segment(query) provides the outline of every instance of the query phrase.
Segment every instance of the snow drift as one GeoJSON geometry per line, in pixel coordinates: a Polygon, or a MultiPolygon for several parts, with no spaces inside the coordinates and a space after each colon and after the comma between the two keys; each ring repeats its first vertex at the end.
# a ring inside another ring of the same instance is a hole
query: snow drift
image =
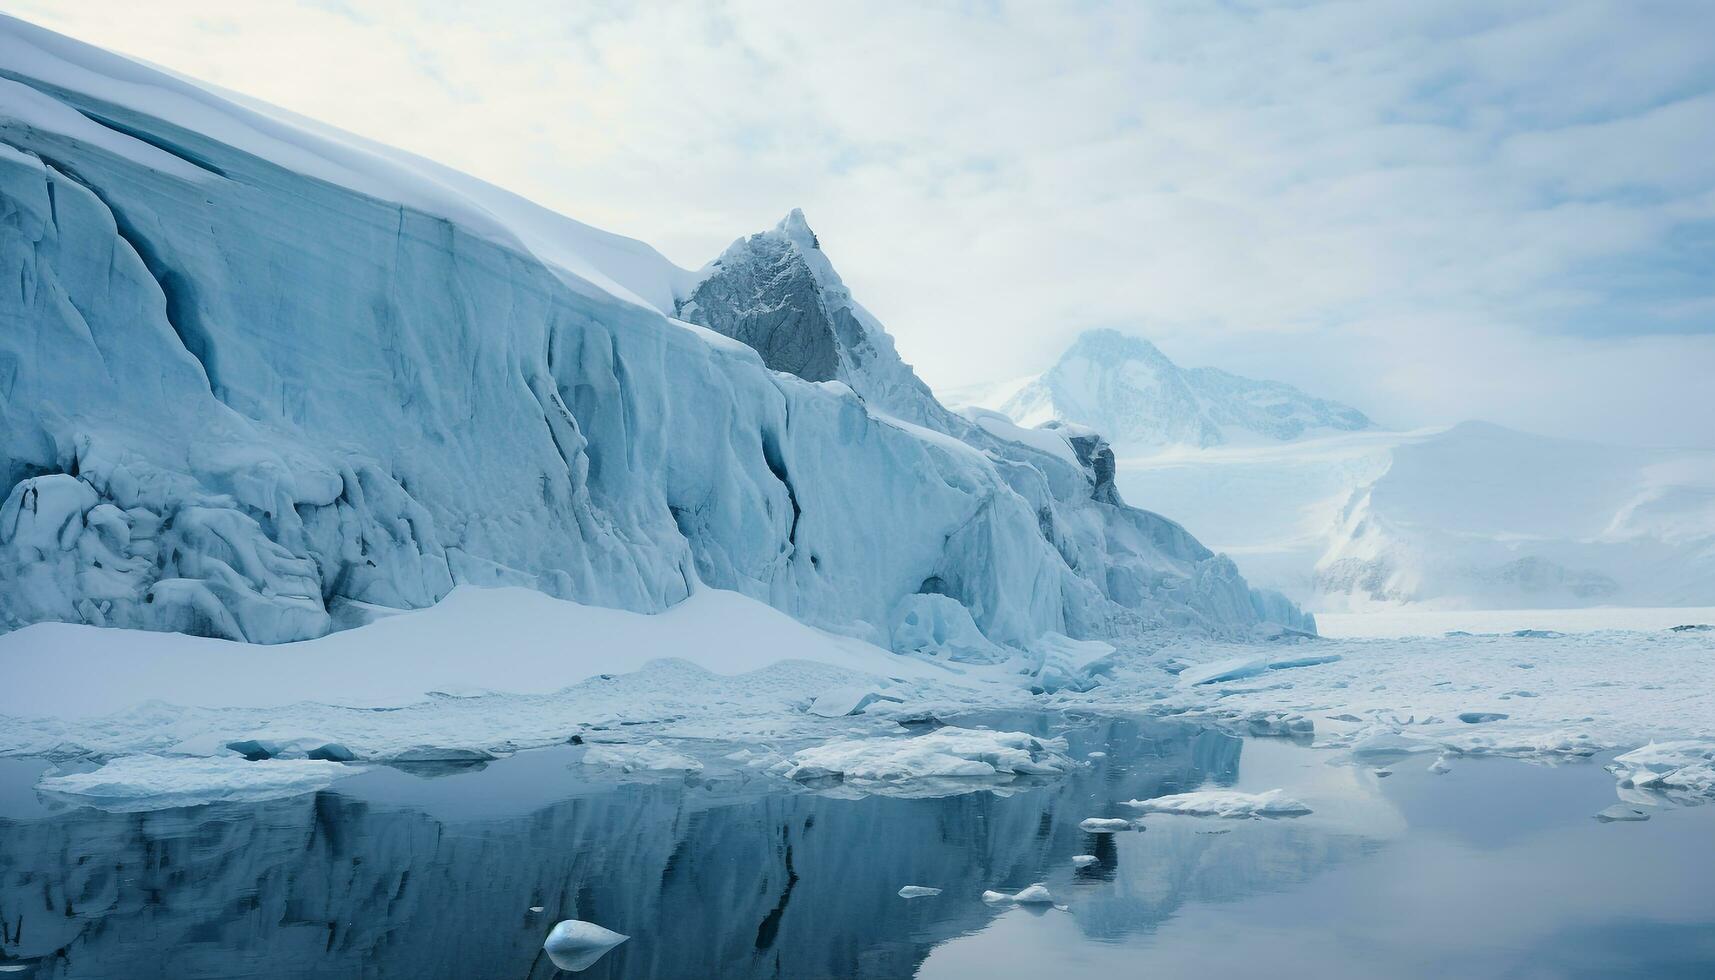
{"type": "Polygon", "coordinates": [[[703,583],[749,595],[811,624],[887,644],[919,594],[948,596],[991,644],[1028,650],[1047,632],[1082,638],[1166,625],[1235,633],[1265,620],[1310,625],[1289,602],[1248,588],[1235,569],[1169,520],[1122,505],[1099,437],[979,425],[944,411],[842,285],[801,214],[741,243],[700,274],[676,268],[647,246],[581,225],[434,164],[267,109],[244,107],[203,88],[13,20],[0,18],[0,263],[14,273],[0,297],[0,630],[48,620],[164,630],[268,643],[305,639],[366,620],[372,607],[428,607],[460,584],[522,586],[582,602],[653,613],[683,601],[703,583]]]}

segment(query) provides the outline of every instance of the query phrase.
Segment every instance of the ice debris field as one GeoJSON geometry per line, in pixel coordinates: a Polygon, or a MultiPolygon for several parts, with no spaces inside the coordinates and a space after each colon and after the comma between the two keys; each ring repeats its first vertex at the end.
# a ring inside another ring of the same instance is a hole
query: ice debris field
{"type": "MultiPolygon", "coordinates": [[[[0,754],[53,759],[38,788],[59,798],[111,809],[143,809],[225,800],[252,800],[319,790],[368,764],[478,761],[566,741],[583,746],[582,778],[648,779],[750,771],[802,791],[910,796],[990,791],[1058,776],[1095,761],[1071,757],[1064,740],[938,721],[974,711],[1025,708],[1157,714],[1208,721],[1248,736],[1291,738],[1329,750],[1329,762],[1376,769],[1412,764],[1455,773],[1462,757],[1492,754],[1555,764],[1611,752],[1618,803],[1644,808],[1715,801],[1715,630],[1610,631],[1338,640],[1298,638],[1263,644],[1223,644],[1180,636],[1114,650],[1097,686],[1040,693],[1008,665],[953,665],[916,659],[803,626],[746,597],[713,591],[653,617],[585,606],[520,590],[465,590],[433,609],[401,614],[321,639],[268,648],[51,623],[0,636],[0,660],[19,682],[0,690],[0,754]],[[212,669],[221,657],[255,657],[260,673],[212,669]],[[736,642],[708,616],[747,627],[748,642],[736,642]]],[[[1123,832],[1142,816],[1287,817],[1306,809],[1278,793],[1210,789],[1132,803],[1133,814],[1092,814],[1090,833],[1123,832]]]]}

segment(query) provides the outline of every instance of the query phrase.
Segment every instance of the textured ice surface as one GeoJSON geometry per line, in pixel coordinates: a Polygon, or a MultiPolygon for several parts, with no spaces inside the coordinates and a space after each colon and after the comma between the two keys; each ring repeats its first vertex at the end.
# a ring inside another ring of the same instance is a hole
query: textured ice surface
{"type": "Polygon", "coordinates": [[[585,765],[611,767],[625,773],[642,772],[699,772],[704,768],[703,763],[682,753],[669,749],[660,740],[652,740],[642,745],[620,744],[605,744],[590,746],[582,760],[585,765]]]}
{"type": "Polygon", "coordinates": [[[1232,565],[1164,518],[1120,505],[1095,440],[1081,453],[1008,439],[941,408],[846,289],[800,213],[742,244],[700,274],[674,268],[649,247],[586,227],[436,165],[264,109],[237,106],[192,84],[9,19],[0,23],[0,187],[11,217],[0,225],[0,257],[17,281],[0,299],[0,423],[0,629],[47,621],[165,630],[267,643],[309,639],[391,609],[428,607],[459,584],[521,586],[597,605],[658,613],[709,585],[749,595],[803,621],[887,645],[901,599],[936,593],[959,603],[989,643],[1030,652],[1045,633],[1090,638],[1166,625],[1238,635],[1263,620],[1309,625],[1289,603],[1250,589],[1232,565]]]}
{"type": "Polygon", "coordinates": [[[1066,756],[1066,741],[1058,738],[1041,738],[1024,733],[945,727],[924,735],[908,738],[868,738],[835,740],[793,753],[784,774],[798,781],[840,776],[848,781],[885,782],[929,778],[989,778],[1022,775],[1053,775],[1067,771],[1076,764],[1066,756]]]}
{"type": "Polygon", "coordinates": [[[942,893],[942,889],[931,887],[912,885],[907,885],[899,889],[898,895],[903,898],[910,899],[935,896],[942,893]]]}
{"type": "Polygon", "coordinates": [[[169,759],[148,755],[119,756],[93,771],[46,776],[39,782],[39,789],[107,810],[150,810],[230,801],[253,802],[317,791],[358,770],[332,762],[303,759],[248,761],[236,756],[200,759],[169,759]]]}
{"type": "Polygon", "coordinates": [[[580,972],[590,967],[613,948],[627,941],[629,937],[593,923],[577,920],[564,920],[554,926],[543,943],[543,948],[556,968],[571,972],[580,972]]]}
{"type": "Polygon", "coordinates": [[[1147,800],[1133,800],[1124,803],[1145,813],[1158,813],[1232,818],[1300,816],[1312,812],[1306,805],[1285,795],[1283,790],[1276,789],[1258,793],[1249,793],[1232,790],[1205,790],[1159,797],[1147,800]]]}

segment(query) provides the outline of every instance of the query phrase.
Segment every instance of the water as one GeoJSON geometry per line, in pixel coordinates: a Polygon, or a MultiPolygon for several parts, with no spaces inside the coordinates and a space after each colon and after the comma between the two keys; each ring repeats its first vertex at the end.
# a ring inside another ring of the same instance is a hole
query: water
{"type": "Polygon", "coordinates": [[[1101,748],[1110,756],[1069,779],[940,799],[841,798],[786,789],[779,781],[718,762],[703,776],[621,783],[593,778],[572,748],[534,752],[477,768],[375,769],[318,794],[269,803],[121,814],[57,808],[31,791],[40,763],[0,759],[0,970],[0,977],[554,977],[539,944],[557,919],[580,916],[633,936],[580,977],[1117,977],[1121,976],[1514,977],[1715,977],[1715,807],[1666,810],[1645,824],[1598,824],[1590,815],[1615,800],[1612,779],[1595,764],[1541,767],[1505,760],[1461,760],[1447,776],[1429,774],[1424,757],[1400,762],[1387,780],[1309,748],[1156,721],[1017,716],[972,721],[1067,734],[1077,755],[1101,748]],[[1145,831],[1095,838],[1076,829],[1083,817],[1125,815],[1116,801],[1192,789],[1208,782],[1257,791],[1281,786],[1316,810],[1298,819],[1231,821],[1150,816],[1145,831]],[[1013,890],[1043,880],[1067,909],[995,909],[978,900],[983,889],[1013,890]],[[895,892],[906,883],[944,888],[939,897],[902,900],[895,892]],[[1096,864],[1074,870],[1071,856],[1094,853],[1096,864]]]}

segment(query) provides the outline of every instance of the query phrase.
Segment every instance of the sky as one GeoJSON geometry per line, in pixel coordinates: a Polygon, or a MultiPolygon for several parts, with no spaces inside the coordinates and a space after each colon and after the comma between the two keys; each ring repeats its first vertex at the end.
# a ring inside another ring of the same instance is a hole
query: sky
{"type": "Polygon", "coordinates": [[[938,389],[1042,371],[1081,330],[1105,325],[1148,337],[1178,361],[1288,381],[1400,427],[1482,418],[1532,431],[1633,444],[1715,446],[1715,4],[1704,0],[1206,0],[1202,2],[530,2],[457,3],[434,0],[0,0],[6,12],[441,161],[597,226],[645,240],[689,268],[801,206],[852,293],[887,325],[903,355],[938,389]]]}

